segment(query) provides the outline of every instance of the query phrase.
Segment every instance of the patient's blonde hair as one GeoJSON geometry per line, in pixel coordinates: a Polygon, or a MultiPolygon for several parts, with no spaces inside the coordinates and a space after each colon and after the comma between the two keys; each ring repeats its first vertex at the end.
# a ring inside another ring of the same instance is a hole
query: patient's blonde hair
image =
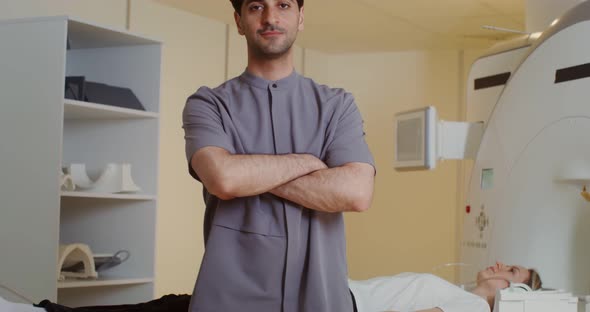
{"type": "Polygon", "coordinates": [[[526,284],[531,287],[532,290],[537,290],[542,288],[542,281],[539,273],[534,269],[529,269],[530,275],[530,277],[526,284]]]}

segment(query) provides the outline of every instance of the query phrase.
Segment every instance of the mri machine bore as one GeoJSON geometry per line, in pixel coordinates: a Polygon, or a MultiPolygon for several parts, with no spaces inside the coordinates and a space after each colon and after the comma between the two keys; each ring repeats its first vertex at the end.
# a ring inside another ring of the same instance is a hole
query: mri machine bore
{"type": "MultiPolygon", "coordinates": [[[[474,270],[485,267],[497,260],[539,269],[545,288],[561,289],[581,298],[580,307],[590,293],[590,197],[585,188],[590,186],[590,55],[590,2],[583,2],[565,14],[539,36],[531,35],[494,48],[486,55],[478,59],[471,68],[467,89],[467,123],[483,121],[485,130],[470,172],[463,221],[463,237],[461,243],[461,262],[473,265],[474,270]]],[[[462,269],[459,278],[460,283],[468,282],[475,274],[462,269]]],[[[443,149],[439,141],[435,147],[439,152],[443,149]]],[[[439,125],[438,140],[444,136],[439,125]]],[[[439,153],[437,159],[445,158],[439,153]]]]}

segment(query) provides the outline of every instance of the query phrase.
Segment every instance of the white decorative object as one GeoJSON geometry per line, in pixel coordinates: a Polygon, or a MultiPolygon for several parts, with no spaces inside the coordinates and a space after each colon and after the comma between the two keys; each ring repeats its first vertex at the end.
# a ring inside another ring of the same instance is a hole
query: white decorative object
{"type": "Polygon", "coordinates": [[[134,182],[131,175],[131,165],[127,163],[119,164],[109,163],[101,173],[99,177],[96,181],[93,181],[89,178],[84,164],[72,164],[67,167],[67,171],[71,176],[76,186],[88,192],[103,193],[127,193],[138,192],[141,190],[134,182]]]}
{"type": "Polygon", "coordinates": [[[88,177],[86,169],[85,164],[71,164],[66,168],[66,172],[71,176],[74,183],[78,188],[83,189],[87,189],[91,188],[94,182],[88,177]]]}
{"type": "Polygon", "coordinates": [[[57,274],[58,280],[63,280],[67,278],[97,278],[98,274],[95,270],[95,262],[91,251],[88,245],[82,244],[71,244],[67,245],[60,245],[57,270],[57,274]],[[65,267],[70,267],[79,263],[83,263],[84,271],[82,272],[73,272],[61,271],[65,267]]]}
{"type": "Polygon", "coordinates": [[[106,167],[98,179],[90,190],[91,192],[108,193],[120,193],[137,192],[141,190],[134,182],[131,176],[131,164],[117,164],[109,163],[106,167]]]}

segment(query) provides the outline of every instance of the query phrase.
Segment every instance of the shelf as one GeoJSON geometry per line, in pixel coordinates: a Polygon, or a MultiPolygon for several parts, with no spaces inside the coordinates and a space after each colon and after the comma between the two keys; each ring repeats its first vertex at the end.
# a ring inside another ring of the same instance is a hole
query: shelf
{"type": "Polygon", "coordinates": [[[143,119],[158,118],[158,114],[153,112],[149,112],[101,104],[85,102],[67,99],[64,99],[64,119],[68,120],[83,119],[92,119],[96,120],[107,119],[143,119]]]}
{"type": "Polygon", "coordinates": [[[135,194],[112,194],[96,193],[88,192],[62,191],[61,194],[62,197],[83,198],[106,199],[111,199],[134,200],[143,200],[147,201],[156,200],[157,197],[155,195],[135,194]]]}
{"type": "Polygon", "coordinates": [[[160,45],[160,41],[150,37],[136,35],[124,30],[101,26],[84,21],[65,15],[58,16],[21,18],[1,20],[0,25],[17,24],[25,24],[58,21],[67,21],[67,30],[69,41],[69,47],[72,49],[90,49],[129,46],[152,45],[160,45]]]}
{"type": "Polygon", "coordinates": [[[103,26],[98,26],[85,21],[83,22],[71,17],[61,17],[68,19],[68,26],[69,44],[71,49],[89,49],[115,47],[145,45],[156,45],[160,43],[154,39],[143,36],[139,36],[131,33],[124,30],[120,30],[103,26]]]}
{"type": "Polygon", "coordinates": [[[590,186],[590,178],[584,177],[574,177],[570,178],[560,178],[555,180],[555,182],[565,184],[571,184],[576,185],[581,187],[586,186],[590,186]]]}
{"type": "Polygon", "coordinates": [[[128,279],[106,278],[101,278],[94,280],[74,280],[58,281],[58,289],[80,288],[93,287],[112,286],[125,285],[142,284],[151,283],[155,280],[152,278],[142,278],[128,279]]]}

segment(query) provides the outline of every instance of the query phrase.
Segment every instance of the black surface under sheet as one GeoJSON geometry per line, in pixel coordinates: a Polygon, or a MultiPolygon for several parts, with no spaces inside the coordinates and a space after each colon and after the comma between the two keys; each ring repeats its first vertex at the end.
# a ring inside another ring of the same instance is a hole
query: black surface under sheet
{"type": "Polygon", "coordinates": [[[106,306],[83,307],[75,308],[71,308],[50,302],[49,300],[45,300],[40,303],[36,307],[44,308],[47,312],[187,312],[189,307],[191,296],[189,295],[167,295],[159,299],[143,303],[128,305],[106,306]]]}

